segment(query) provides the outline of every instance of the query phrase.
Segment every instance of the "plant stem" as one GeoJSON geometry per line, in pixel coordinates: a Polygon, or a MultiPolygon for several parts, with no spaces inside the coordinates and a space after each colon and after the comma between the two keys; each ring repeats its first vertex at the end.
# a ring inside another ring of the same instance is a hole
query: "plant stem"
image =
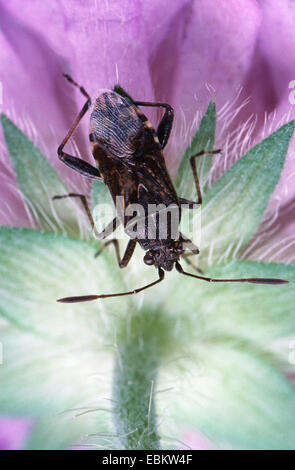
{"type": "Polygon", "coordinates": [[[118,345],[114,369],[113,395],[114,405],[114,417],[116,432],[118,436],[120,449],[132,450],[146,449],[151,450],[160,448],[159,437],[156,429],[155,392],[156,375],[160,357],[159,336],[154,330],[158,322],[152,314],[147,315],[140,311],[141,315],[134,315],[128,324],[124,326],[118,345]]]}

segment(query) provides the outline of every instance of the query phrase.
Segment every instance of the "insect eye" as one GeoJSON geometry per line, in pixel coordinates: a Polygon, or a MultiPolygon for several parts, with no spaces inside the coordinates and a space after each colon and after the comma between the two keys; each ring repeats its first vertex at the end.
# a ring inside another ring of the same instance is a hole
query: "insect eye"
{"type": "Polygon", "coordinates": [[[183,248],[181,243],[176,243],[174,249],[176,253],[181,253],[183,252],[183,248]]]}
{"type": "Polygon", "coordinates": [[[153,265],[154,263],[154,258],[152,254],[151,253],[147,253],[144,257],[143,261],[144,261],[145,264],[149,265],[153,265]]]}

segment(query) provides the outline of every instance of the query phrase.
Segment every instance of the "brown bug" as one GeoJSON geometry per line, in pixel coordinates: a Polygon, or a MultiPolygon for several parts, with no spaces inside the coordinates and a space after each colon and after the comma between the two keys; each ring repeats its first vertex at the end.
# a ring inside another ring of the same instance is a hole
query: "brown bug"
{"type": "MultiPolygon", "coordinates": [[[[201,151],[190,158],[198,198],[197,202],[189,201],[178,196],[168,173],[163,155],[163,150],[167,143],[172,128],[174,112],[170,104],[133,101],[118,84],[113,91],[102,93],[96,100],[90,119],[90,132],[89,137],[92,147],[92,151],[97,167],[93,166],[79,158],[67,154],[63,150],[80,121],[91,105],[90,97],[83,87],[79,86],[69,75],[64,74],[68,81],[78,87],[87,100],[57,151],[59,159],[68,166],[87,177],[102,181],[106,184],[114,200],[119,196],[123,197],[124,210],[136,202],[146,209],[149,204],[163,204],[167,207],[173,204],[181,217],[181,204],[188,204],[189,210],[202,203],[202,197],[196,167],[196,159],[202,155],[219,153],[221,150],[201,151]],[[138,106],[162,107],[165,111],[156,131],[138,106]]],[[[190,265],[185,252],[187,248],[194,255],[199,253],[197,246],[180,232],[177,240],[168,235],[165,239],[155,235],[154,239],[147,238],[146,223],[144,229],[139,232],[136,238],[131,238],[122,259],[120,255],[118,240],[114,238],[106,242],[97,255],[109,244],[114,244],[119,267],[123,268],[127,266],[133,254],[137,242],[146,252],[143,260],[145,264],[155,266],[158,270],[159,278],[153,282],[131,291],[111,294],[76,296],[59,299],[58,302],[79,302],[111,297],[135,294],[155,285],[163,280],[165,271],[170,271],[175,267],[180,274],[210,282],[244,282],[258,284],[281,284],[289,282],[281,279],[264,278],[214,279],[184,271],[179,261],[182,256],[190,265]]],[[[119,220],[118,215],[99,236],[103,240],[123,222],[125,231],[128,235],[128,219],[119,220]]],[[[63,196],[55,196],[54,200],[69,197],[80,197],[93,229],[94,223],[85,195],[71,193],[63,196]]]]}

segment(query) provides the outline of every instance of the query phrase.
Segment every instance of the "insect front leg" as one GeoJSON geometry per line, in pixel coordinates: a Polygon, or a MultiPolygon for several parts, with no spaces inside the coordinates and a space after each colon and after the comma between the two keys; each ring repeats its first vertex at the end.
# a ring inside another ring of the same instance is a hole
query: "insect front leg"
{"type": "Polygon", "coordinates": [[[102,179],[99,170],[85,161],[81,159],[71,155],[70,155],[62,150],[74,132],[78,125],[81,120],[91,105],[91,99],[90,97],[83,87],[79,86],[69,75],[65,74],[64,73],[64,77],[71,83],[75,86],[78,87],[81,92],[87,99],[87,100],[82,109],[79,113],[73,124],[65,137],[62,142],[59,146],[57,151],[58,157],[61,161],[71,168],[83,175],[93,179],[102,179]]]}
{"type": "Polygon", "coordinates": [[[180,232],[179,234],[180,236],[180,241],[183,242],[183,247],[186,249],[190,250],[194,255],[198,255],[200,251],[199,250],[199,249],[190,239],[185,236],[180,232]]]}
{"type": "Polygon", "coordinates": [[[119,267],[123,268],[127,266],[134,252],[136,244],[136,241],[132,239],[129,241],[122,259],[121,258],[120,253],[120,249],[118,240],[115,237],[114,239],[108,240],[102,247],[95,255],[95,257],[99,256],[102,252],[108,245],[113,244],[115,248],[116,255],[119,267]]]}
{"type": "Polygon", "coordinates": [[[157,129],[157,134],[162,150],[166,145],[170,135],[173,123],[174,115],[174,110],[169,104],[165,103],[158,103],[135,101],[135,106],[139,106],[162,107],[165,108],[165,113],[160,122],[157,129]]]}
{"type": "Polygon", "coordinates": [[[183,243],[183,247],[186,249],[190,250],[190,253],[183,253],[182,257],[187,263],[189,265],[194,269],[202,274],[204,272],[188,259],[190,258],[189,257],[196,255],[200,253],[199,249],[190,239],[186,237],[181,233],[180,234],[180,239],[183,243]]]}
{"type": "Polygon", "coordinates": [[[189,266],[190,266],[195,270],[201,274],[205,273],[197,266],[192,262],[191,261],[189,258],[190,257],[196,254],[194,253],[190,252],[192,253],[187,253],[182,255],[182,257],[186,262],[189,266]]]}

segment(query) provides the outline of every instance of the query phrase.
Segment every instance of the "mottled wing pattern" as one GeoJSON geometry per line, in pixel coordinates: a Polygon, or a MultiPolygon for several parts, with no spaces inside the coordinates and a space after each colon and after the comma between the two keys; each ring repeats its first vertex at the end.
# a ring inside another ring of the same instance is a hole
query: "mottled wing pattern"
{"type": "Polygon", "coordinates": [[[154,142],[154,135],[155,131],[151,128],[147,134],[147,127],[144,122],[148,122],[146,116],[127,98],[125,98],[114,92],[106,92],[97,97],[91,116],[91,121],[90,130],[91,140],[103,146],[107,153],[115,157],[128,159],[135,155],[139,156],[141,150],[148,143],[147,138],[154,142]]]}

